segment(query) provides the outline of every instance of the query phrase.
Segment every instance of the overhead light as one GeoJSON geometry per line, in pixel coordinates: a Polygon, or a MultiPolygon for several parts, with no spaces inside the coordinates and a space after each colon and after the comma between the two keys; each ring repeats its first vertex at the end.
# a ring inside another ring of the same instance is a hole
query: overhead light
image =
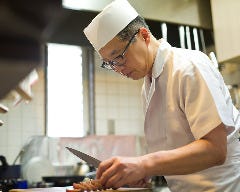
{"type": "Polygon", "coordinates": [[[62,0],[62,4],[64,8],[76,10],[77,10],[85,9],[83,8],[87,6],[84,4],[88,3],[83,1],[77,0],[62,0]]]}
{"type": "Polygon", "coordinates": [[[62,4],[64,8],[76,10],[89,10],[98,11],[102,10],[105,6],[111,2],[113,0],[100,0],[102,1],[96,0],[62,0],[62,4]]]}

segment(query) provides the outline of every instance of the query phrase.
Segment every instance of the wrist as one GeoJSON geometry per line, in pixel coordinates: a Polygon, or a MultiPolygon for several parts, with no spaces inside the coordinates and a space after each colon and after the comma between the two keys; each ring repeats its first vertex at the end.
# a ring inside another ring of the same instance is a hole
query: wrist
{"type": "Polygon", "coordinates": [[[141,166],[144,172],[144,177],[147,178],[148,178],[152,176],[151,171],[151,166],[152,168],[151,164],[152,164],[150,156],[149,158],[149,153],[148,155],[145,155],[141,157],[141,166]]]}

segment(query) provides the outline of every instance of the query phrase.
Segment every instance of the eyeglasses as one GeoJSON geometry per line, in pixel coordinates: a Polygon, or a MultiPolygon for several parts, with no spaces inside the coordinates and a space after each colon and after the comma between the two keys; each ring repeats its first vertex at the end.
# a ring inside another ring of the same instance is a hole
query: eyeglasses
{"type": "Polygon", "coordinates": [[[102,63],[101,67],[105,69],[112,70],[116,69],[117,66],[122,66],[123,64],[123,62],[124,56],[128,48],[139,31],[138,29],[138,31],[133,34],[133,35],[124,49],[122,53],[122,54],[119,55],[112,60],[108,61],[103,61],[103,63],[102,63]]]}

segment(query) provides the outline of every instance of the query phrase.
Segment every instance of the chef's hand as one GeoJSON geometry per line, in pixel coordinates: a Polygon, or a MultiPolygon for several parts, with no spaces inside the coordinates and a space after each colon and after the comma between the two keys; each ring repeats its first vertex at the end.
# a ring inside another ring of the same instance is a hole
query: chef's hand
{"type": "Polygon", "coordinates": [[[100,179],[101,184],[107,188],[111,188],[116,189],[123,186],[140,183],[144,181],[146,176],[146,172],[142,163],[141,157],[114,157],[112,158],[101,162],[98,168],[96,175],[97,179],[100,179]]]}

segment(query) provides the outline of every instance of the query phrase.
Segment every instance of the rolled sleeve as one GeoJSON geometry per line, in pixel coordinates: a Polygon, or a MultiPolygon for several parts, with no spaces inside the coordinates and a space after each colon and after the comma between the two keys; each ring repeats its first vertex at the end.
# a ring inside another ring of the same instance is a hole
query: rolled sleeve
{"type": "Polygon", "coordinates": [[[185,72],[183,80],[184,91],[183,96],[184,110],[191,129],[192,133],[196,139],[200,139],[207,134],[221,123],[223,123],[228,126],[234,126],[234,124],[231,115],[231,108],[227,104],[225,99],[226,95],[226,91],[220,82],[221,80],[216,72],[213,73],[211,66],[211,62],[204,65],[191,65],[185,72]]]}

